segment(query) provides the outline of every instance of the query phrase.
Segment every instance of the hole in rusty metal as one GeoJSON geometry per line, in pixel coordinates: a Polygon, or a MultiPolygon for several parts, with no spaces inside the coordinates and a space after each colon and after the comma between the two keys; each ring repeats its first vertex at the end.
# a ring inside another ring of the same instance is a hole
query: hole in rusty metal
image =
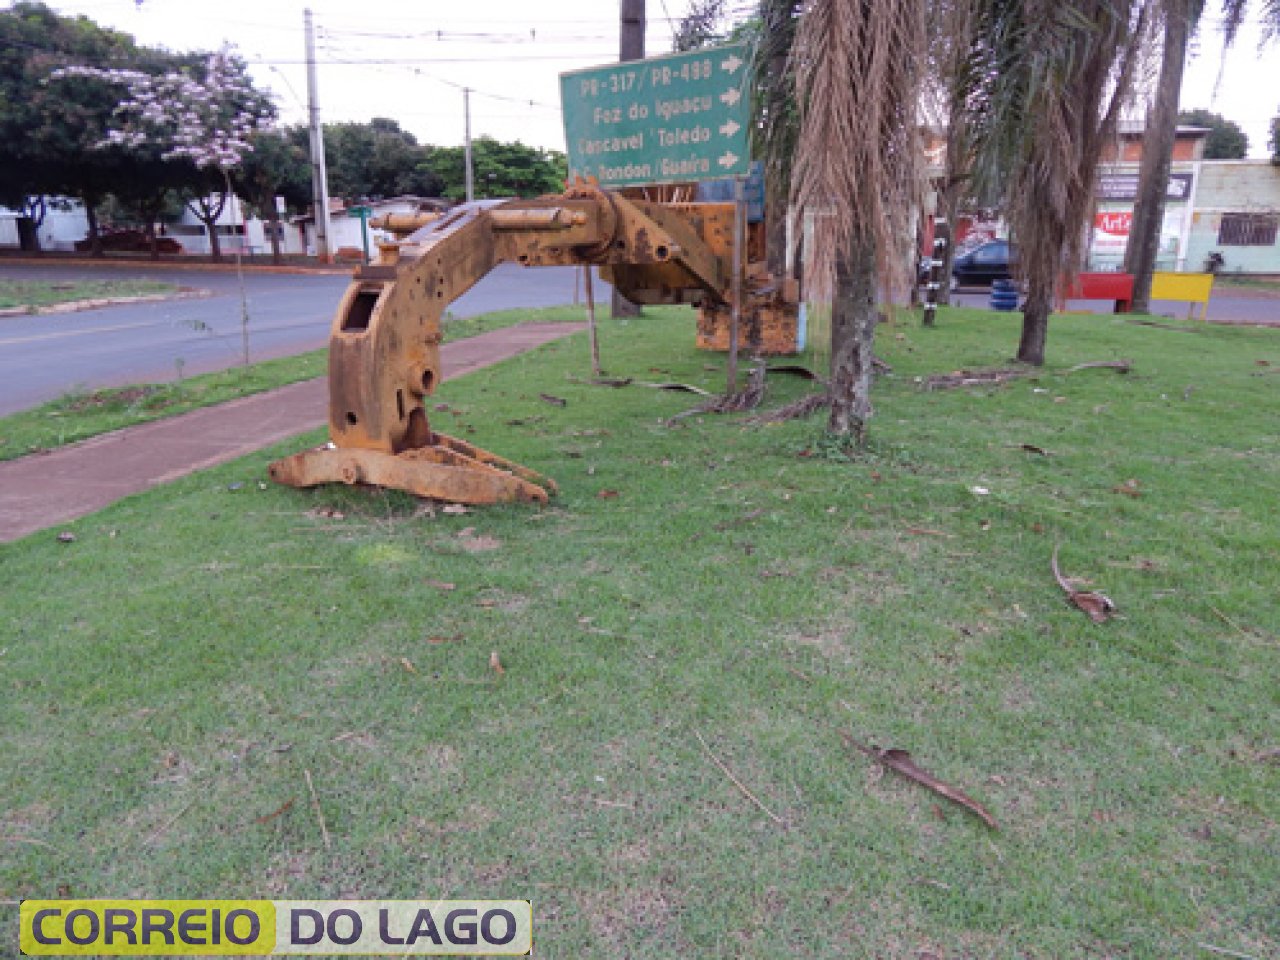
{"type": "Polygon", "coordinates": [[[396,398],[398,414],[399,419],[403,420],[405,417],[405,413],[404,394],[402,390],[396,390],[396,398]]]}
{"type": "Polygon", "coordinates": [[[655,248],[656,257],[660,260],[666,260],[669,256],[670,251],[666,246],[660,245],[655,248]]]}
{"type": "Polygon", "coordinates": [[[427,370],[423,372],[421,380],[424,393],[430,394],[432,392],[434,381],[434,372],[430,370],[427,370]]]}
{"type": "Polygon", "coordinates": [[[626,248],[626,242],[623,240],[617,240],[614,245],[617,249],[622,250],[626,248]]]}
{"type": "Polygon", "coordinates": [[[368,329],[371,317],[378,300],[380,291],[372,290],[359,290],[351,300],[341,325],[341,331],[362,331],[368,329]]]}
{"type": "Polygon", "coordinates": [[[354,426],[358,424],[358,417],[354,412],[348,411],[345,418],[348,424],[349,425],[354,426]]]}

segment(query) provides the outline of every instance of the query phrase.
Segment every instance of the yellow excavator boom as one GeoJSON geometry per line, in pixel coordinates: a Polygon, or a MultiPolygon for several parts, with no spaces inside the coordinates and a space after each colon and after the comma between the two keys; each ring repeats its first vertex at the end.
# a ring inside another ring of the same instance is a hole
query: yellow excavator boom
{"type": "MultiPolygon", "coordinates": [[[[437,499],[472,504],[512,501],[544,501],[556,490],[553,481],[467,443],[432,431],[423,402],[441,383],[441,320],[448,306],[503,261],[530,266],[591,264],[627,298],[642,304],[700,304],[705,311],[727,311],[731,300],[734,205],[726,203],[657,204],[580,183],[561,196],[463,205],[413,231],[402,241],[380,244],[377,261],[357,269],[334,318],[329,348],[330,445],[278,460],[269,467],[272,479],[298,488],[333,482],[374,484],[437,499]]],[[[778,301],[777,285],[756,284],[765,291],[756,300],[778,301]]]]}

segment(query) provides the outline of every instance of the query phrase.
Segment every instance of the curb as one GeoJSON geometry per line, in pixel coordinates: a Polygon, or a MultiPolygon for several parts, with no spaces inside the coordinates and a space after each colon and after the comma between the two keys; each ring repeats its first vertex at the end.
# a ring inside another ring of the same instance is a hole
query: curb
{"type": "MultiPolygon", "coordinates": [[[[79,257],[69,258],[56,257],[50,258],[0,256],[0,266],[7,264],[26,266],[106,267],[126,269],[146,268],[151,269],[197,270],[212,272],[234,272],[236,268],[234,261],[224,263],[190,262],[167,260],[100,259],[79,257]]],[[[355,266],[320,265],[310,266],[261,264],[242,264],[242,270],[252,273],[285,274],[352,275],[355,266]]]]}
{"type": "Polygon", "coordinates": [[[97,298],[69,301],[37,307],[17,307],[0,309],[0,318],[23,316],[53,315],[73,313],[117,305],[163,302],[178,300],[206,299],[214,296],[211,290],[180,290],[173,294],[154,294],[129,297],[97,298]]]}

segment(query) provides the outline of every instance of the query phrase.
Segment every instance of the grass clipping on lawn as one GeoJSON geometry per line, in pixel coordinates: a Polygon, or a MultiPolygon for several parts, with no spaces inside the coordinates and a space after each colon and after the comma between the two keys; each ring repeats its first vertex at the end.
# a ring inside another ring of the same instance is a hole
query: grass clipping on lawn
{"type": "MultiPolygon", "coordinates": [[[[547,506],[425,511],[409,497],[342,487],[303,492],[260,482],[271,459],[323,440],[320,432],[134,497],[75,523],[0,548],[0,756],[0,889],[7,898],[225,891],[260,897],[530,897],[540,949],[553,956],[1194,957],[1199,942],[1257,957],[1276,955],[1280,835],[1278,541],[1280,379],[1254,376],[1261,362],[1280,364],[1280,331],[1211,328],[1196,339],[1099,316],[1054,319],[1046,369],[1019,380],[964,390],[922,391],[917,377],[1001,366],[1017,339],[1016,319],[949,309],[926,336],[910,321],[881,326],[880,349],[894,371],[877,380],[871,448],[860,460],[823,447],[816,422],[745,425],[748,414],[688,416],[672,431],[663,422],[690,405],[686,393],[591,386],[586,338],[572,338],[442,386],[431,407],[432,424],[556,478],[562,493],[547,506]],[[852,759],[836,730],[909,754],[999,818],[1000,831],[877,763],[852,759]],[[1105,587],[1124,615],[1098,626],[1067,603],[1048,566],[1055,543],[1078,591],[1105,587]],[[1131,357],[1133,373],[1064,373],[1074,364],[1131,357]]],[[[696,350],[690,311],[646,309],[644,324],[602,323],[602,359],[611,376],[720,388],[722,369],[696,350]]],[[[803,396],[809,382],[770,377],[770,404],[803,396]]],[[[17,911],[0,911],[0,941],[14,943],[17,911]]]]}

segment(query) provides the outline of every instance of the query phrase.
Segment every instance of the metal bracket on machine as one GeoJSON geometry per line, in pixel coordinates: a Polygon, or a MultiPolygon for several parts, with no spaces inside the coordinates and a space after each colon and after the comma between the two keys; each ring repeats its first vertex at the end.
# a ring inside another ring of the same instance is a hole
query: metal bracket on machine
{"type": "Polygon", "coordinates": [[[310,487],[330,483],[363,484],[401,490],[419,496],[452,502],[477,505],[504,502],[546,502],[557,490],[554,482],[526,468],[453,437],[436,433],[432,444],[395,454],[357,448],[340,448],[331,444],[278,460],[269,467],[269,474],[276,482],[295,487],[310,487]]]}

